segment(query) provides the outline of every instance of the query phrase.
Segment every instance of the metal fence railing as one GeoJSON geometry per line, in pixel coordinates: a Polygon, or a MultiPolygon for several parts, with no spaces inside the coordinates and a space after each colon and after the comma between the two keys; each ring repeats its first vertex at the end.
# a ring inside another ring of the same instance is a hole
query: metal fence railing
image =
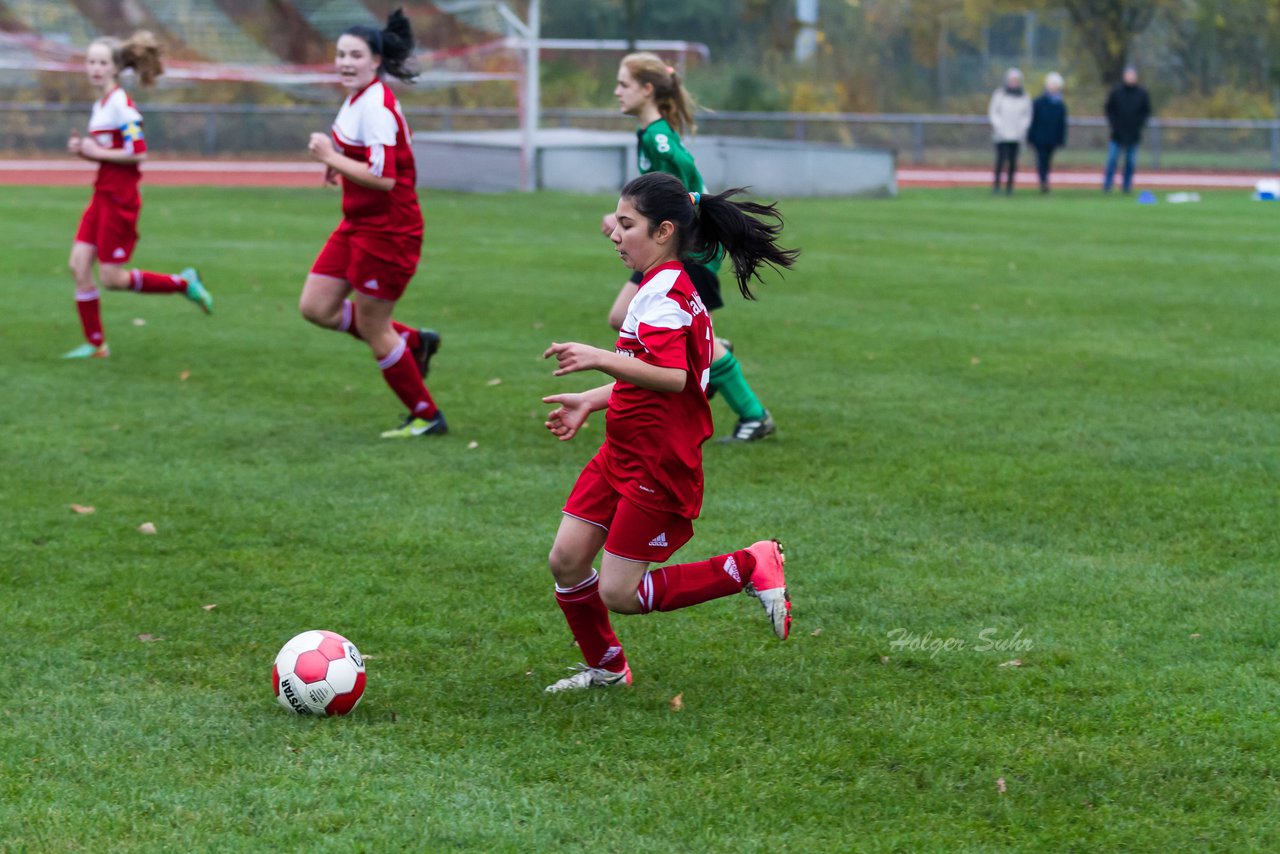
{"type": "MultiPolygon", "coordinates": [[[[697,117],[701,134],[796,140],[892,149],[898,153],[900,162],[944,166],[988,163],[992,147],[986,117],[968,115],[818,113],[707,112],[697,117]]],[[[308,133],[329,126],[337,106],[277,106],[246,104],[145,104],[147,133],[153,149],[167,156],[301,156],[308,133]]],[[[1280,171],[1280,120],[1155,119],[1147,130],[1142,149],[1145,165],[1152,168],[1260,171],[1280,171]]],[[[68,131],[82,128],[90,109],[88,104],[0,103],[0,156],[46,156],[63,152],[68,131]]],[[[414,131],[512,129],[519,125],[516,108],[408,107],[405,111],[414,131]]],[[[1066,166],[1097,163],[1107,143],[1106,122],[1097,116],[1071,119],[1068,144],[1055,161],[1066,166]]],[[[632,130],[635,121],[609,109],[544,109],[542,126],[632,130]]]]}

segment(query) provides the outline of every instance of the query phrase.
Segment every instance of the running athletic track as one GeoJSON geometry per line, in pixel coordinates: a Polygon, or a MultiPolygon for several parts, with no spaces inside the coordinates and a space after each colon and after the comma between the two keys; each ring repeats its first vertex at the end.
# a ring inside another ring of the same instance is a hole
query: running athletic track
{"type": "MultiPolygon", "coordinates": [[[[319,164],[306,161],[288,162],[266,161],[174,161],[156,160],[147,162],[143,167],[148,185],[204,185],[258,187],[315,187],[323,184],[323,169],[319,164]]],[[[96,165],[64,158],[60,160],[0,160],[0,185],[50,186],[55,185],[90,185],[96,165]]],[[[1166,189],[1253,188],[1260,179],[1277,177],[1274,173],[1228,173],[1139,171],[1135,183],[1138,188],[1166,189]]],[[[945,187],[990,185],[992,179],[991,170],[970,168],[948,169],[920,167],[898,169],[897,178],[900,187],[945,187]]],[[[1051,181],[1057,187],[1100,187],[1102,174],[1099,170],[1054,171],[1051,181]]],[[[1018,172],[1017,183],[1022,189],[1034,191],[1038,181],[1033,171],[1018,172]]]]}

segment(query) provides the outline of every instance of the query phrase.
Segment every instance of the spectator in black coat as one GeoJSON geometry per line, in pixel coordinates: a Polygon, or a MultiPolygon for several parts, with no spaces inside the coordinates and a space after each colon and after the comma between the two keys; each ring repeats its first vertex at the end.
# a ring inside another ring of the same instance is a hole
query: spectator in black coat
{"type": "Polygon", "coordinates": [[[1054,152],[1057,148],[1065,145],[1067,137],[1068,111],[1062,96],[1063,78],[1056,72],[1051,72],[1045,79],[1045,92],[1034,100],[1032,119],[1027,135],[1028,142],[1035,150],[1041,193],[1049,193],[1049,176],[1054,152]]]}
{"type": "Polygon", "coordinates": [[[1136,69],[1129,67],[1124,70],[1123,82],[1111,91],[1105,105],[1105,110],[1111,132],[1103,189],[1109,193],[1111,189],[1119,156],[1123,151],[1124,157],[1123,189],[1126,194],[1131,191],[1138,147],[1143,130],[1152,112],[1149,96],[1146,90],[1138,84],[1138,75],[1136,69]]]}

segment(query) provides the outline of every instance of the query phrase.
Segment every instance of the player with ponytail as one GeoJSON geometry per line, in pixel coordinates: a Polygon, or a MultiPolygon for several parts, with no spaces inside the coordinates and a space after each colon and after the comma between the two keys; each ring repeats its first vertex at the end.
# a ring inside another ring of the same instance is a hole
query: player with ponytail
{"type": "Polygon", "coordinates": [[[664,561],[691,539],[703,498],[702,445],[713,431],[705,390],[712,370],[714,336],[710,315],[687,271],[690,260],[727,255],[742,295],[752,299],[750,284],[764,266],[790,269],[799,253],[777,245],[783,221],[775,206],[738,200],[739,189],[712,196],[688,192],[679,178],[656,172],[627,183],[617,206],[610,238],[625,265],[641,274],[638,290],[627,306],[614,351],[607,351],[579,343],[553,343],[543,355],[557,360],[556,376],[595,369],[614,381],[586,392],[549,395],[543,402],[558,405],[548,416],[545,427],[562,441],[573,438],[593,411],[606,410],[604,445],[583,470],[566,503],[549,559],[557,600],[585,661],[575,674],[548,686],[549,693],[631,684],[631,670],[608,613],[637,614],[675,610],[742,591],[760,599],[776,637],[787,639],[791,622],[782,548],[776,540],[761,540],[748,547],[705,560],[648,570],[650,563],[664,561]],[[598,574],[592,564],[604,549],[598,574]]]}
{"type": "MultiPolygon", "coordinates": [[[[681,135],[695,132],[694,117],[696,104],[677,71],[652,52],[628,54],[621,62],[614,93],[624,114],[637,117],[641,123],[637,136],[638,169],[641,173],[664,172],[678,177],[688,191],[706,193],[706,188],[692,156],[681,140],[681,135]]],[[[761,439],[775,432],[775,423],[747,381],[728,341],[717,338],[708,390],[709,397],[720,392],[738,418],[733,431],[721,442],[747,442],[761,439]]],[[[723,306],[718,276],[722,258],[709,257],[687,263],[686,269],[707,308],[713,311],[723,306]]],[[[634,274],[622,287],[610,311],[609,322],[616,330],[626,315],[627,306],[636,293],[640,279],[634,274]]],[[[607,236],[613,229],[613,214],[607,214],[602,221],[602,232],[607,236]]]]}
{"type": "Polygon", "coordinates": [[[326,165],[326,181],[341,182],[343,221],[325,243],[304,283],[299,305],[303,318],[319,326],[350,334],[368,344],[387,384],[409,411],[401,427],[382,432],[383,439],[444,435],[449,426],[423,382],[441,337],[432,330],[414,328],[392,320],[395,305],[416,271],[421,251],[423,220],[417,197],[415,164],[408,125],[394,93],[382,80],[388,76],[408,83],[418,75],[413,63],[414,39],[409,22],[400,9],[391,13],[383,30],[361,25],[349,28],[337,39],[335,65],[342,86],[349,92],[329,133],[311,133],[308,148],[314,158],[326,165]]]}
{"type": "Polygon", "coordinates": [[[69,266],[76,284],[76,303],[86,343],[65,354],[69,359],[104,358],[110,355],[101,320],[100,295],[92,266],[97,260],[99,277],[106,288],[151,293],[181,293],[208,313],[213,301],[193,267],[174,275],[126,268],[138,240],[137,227],[141,206],[139,165],[148,154],[141,113],[120,84],[121,71],[134,70],[142,86],[150,86],[163,71],[161,46],[150,32],[140,30],[124,42],[110,37],[95,40],[86,51],[86,74],[100,94],[93,107],[86,136],[72,130],[67,143],[68,153],[99,164],[92,199],[82,217],[70,253],[69,266]]]}

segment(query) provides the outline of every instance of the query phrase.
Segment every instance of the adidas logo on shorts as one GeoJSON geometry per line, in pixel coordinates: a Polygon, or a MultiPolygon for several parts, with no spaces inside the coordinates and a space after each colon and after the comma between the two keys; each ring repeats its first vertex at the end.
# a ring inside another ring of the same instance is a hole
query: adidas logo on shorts
{"type": "Polygon", "coordinates": [[[647,544],[651,547],[659,548],[668,546],[667,538],[665,532],[662,532],[647,544]]]}
{"type": "Polygon", "coordinates": [[[376,278],[368,280],[364,283],[364,287],[370,290],[378,290],[379,286],[376,278]]]}
{"type": "Polygon", "coordinates": [[[116,248],[112,254],[113,258],[118,259],[125,257],[125,250],[122,248],[116,248]]]}

